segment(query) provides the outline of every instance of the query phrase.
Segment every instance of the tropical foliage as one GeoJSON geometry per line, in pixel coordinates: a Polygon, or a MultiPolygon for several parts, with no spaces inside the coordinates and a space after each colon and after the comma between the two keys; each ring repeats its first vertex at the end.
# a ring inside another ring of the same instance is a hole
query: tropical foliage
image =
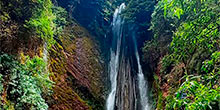
{"type": "Polygon", "coordinates": [[[220,71],[219,67],[220,59],[220,52],[214,52],[211,57],[213,59],[205,61],[201,69],[201,70],[205,72],[206,74],[201,75],[197,76],[193,75],[187,75],[183,77],[186,77],[185,81],[180,87],[177,91],[176,96],[171,99],[169,99],[166,109],[170,109],[174,108],[175,109],[180,108],[184,108],[187,110],[193,110],[198,109],[200,110],[215,109],[213,110],[218,109],[218,105],[220,98],[220,93],[219,95],[220,89],[219,85],[220,71]]]}
{"type": "Polygon", "coordinates": [[[57,35],[61,33],[63,27],[61,26],[65,26],[67,23],[66,18],[67,20],[67,12],[63,8],[55,6],[54,7],[51,1],[52,0],[6,0],[8,1],[2,0],[4,1],[0,1],[0,7],[1,11],[0,12],[3,13],[0,17],[2,22],[6,22],[10,20],[18,22],[21,25],[19,29],[19,33],[18,33],[23,39],[27,39],[27,37],[35,37],[39,38],[44,42],[46,42],[48,48],[49,48],[55,43],[54,36],[59,36],[57,35]]]}
{"type": "Polygon", "coordinates": [[[34,9],[32,12],[32,15],[29,20],[26,21],[25,27],[29,28],[30,30],[30,31],[34,32],[34,33],[45,41],[46,41],[48,46],[50,47],[54,42],[53,36],[54,32],[53,30],[55,27],[53,22],[54,16],[52,12],[52,4],[50,0],[40,0],[36,1],[32,1],[34,4],[35,2],[34,9]]]}
{"type": "Polygon", "coordinates": [[[218,109],[218,106],[220,98],[219,78],[220,74],[219,68],[220,36],[220,16],[219,9],[220,1],[218,0],[192,0],[194,1],[186,0],[162,0],[158,2],[152,15],[151,26],[150,30],[154,32],[154,38],[151,42],[147,42],[143,50],[145,53],[149,51],[152,46],[156,44],[158,48],[164,48],[157,45],[161,42],[161,39],[166,39],[166,37],[170,37],[172,39],[171,42],[167,41],[166,45],[168,48],[168,52],[162,55],[160,72],[161,76],[169,76],[174,74],[178,74],[181,76],[178,80],[174,79],[167,79],[168,77],[163,78],[168,81],[170,88],[169,93],[165,100],[166,110],[180,110],[178,109],[192,110],[199,109],[197,110],[218,109]],[[174,71],[183,62],[183,70],[184,74],[180,71],[174,71]],[[178,81],[180,82],[176,85],[169,84],[170,80],[178,81]]]}
{"type": "Polygon", "coordinates": [[[55,37],[60,35],[63,30],[64,26],[66,26],[68,23],[67,19],[68,15],[66,10],[64,8],[56,6],[53,6],[52,9],[52,11],[55,17],[55,19],[53,19],[53,24],[54,22],[56,29],[55,27],[55,32],[54,33],[55,37]]]}
{"type": "MultiPolygon", "coordinates": [[[[35,57],[31,59],[28,57],[25,58],[25,60],[24,64],[22,64],[17,61],[13,57],[8,55],[9,54],[1,54],[0,58],[0,62],[1,76],[4,75],[4,77],[0,77],[5,80],[3,85],[3,82],[1,82],[1,86],[8,83],[8,85],[4,87],[5,93],[9,93],[8,97],[4,97],[6,102],[11,102],[10,107],[8,103],[1,103],[1,108],[7,109],[12,108],[21,109],[42,110],[47,110],[48,106],[44,98],[45,97],[51,93],[52,86],[53,82],[49,79],[49,75],[50,75],[46,70],[46,64],[42,58],[36,57],[35,57]]],[[[1,96],[3,95],[5,94],[1,94],[1,96]]]]}

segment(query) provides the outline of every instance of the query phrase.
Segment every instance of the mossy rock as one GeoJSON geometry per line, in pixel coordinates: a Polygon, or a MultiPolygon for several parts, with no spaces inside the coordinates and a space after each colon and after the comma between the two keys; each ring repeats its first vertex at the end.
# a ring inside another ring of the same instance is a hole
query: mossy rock
{"type": "Polygon", "coordinates": [[[59,38],[56,44],[52,48],[49,53],[50,53],[50,69],[54,74],[50,77],[56,83],[53,91],[54,91],[52,98],[50,101],[51,105],[50,107],[53,109],[57,108],[62,109],[63,106],[66,109],[72,109],[73,105],[80,107],[75,110],[81,110],[81,108],[85,109],[100,109],[99,105],[104,106],[103,99],[103,88],[102,84],[101,75],[103,68],[100,62],[101,58],[100,57],[99,51],[96,44],[91,38],[91,36],[88,31],[76,24],[72,24],[64,28],[63,33],[59,38]],[[83,87],[85,89],[79,89],[83,87]],[[86,92],[82,90],[87,90],[86,92]]]}

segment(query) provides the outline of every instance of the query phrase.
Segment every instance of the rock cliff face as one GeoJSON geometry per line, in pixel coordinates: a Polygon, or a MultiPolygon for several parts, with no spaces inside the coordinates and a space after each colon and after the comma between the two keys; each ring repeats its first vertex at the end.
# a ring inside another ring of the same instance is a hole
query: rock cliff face
{"type": "Polygon", "coordinates": [[[102,109],[98,106],[103,106],[103,102],[100,101],[103,100],[103,86],[101,78],[103,70],[103,66],[102,65],[100,56],[97,45],[95,43],[91,38],[91,36],[85,29],[81,27],[77,24],[73,24],[64,28],[64,31],[62,37],[60,37],[59,42],[55,45],[50,53],[50,59],[51,61],[50,66],[50,70],[55,74],[51,77],[56,83],[54,90],[53,99],[51,103],[51,109],[69,109],[82,110],[93,109],[91,108],[98,109],[102,109]],[[81,100],[84,99],[85,101],[81,100]]]}

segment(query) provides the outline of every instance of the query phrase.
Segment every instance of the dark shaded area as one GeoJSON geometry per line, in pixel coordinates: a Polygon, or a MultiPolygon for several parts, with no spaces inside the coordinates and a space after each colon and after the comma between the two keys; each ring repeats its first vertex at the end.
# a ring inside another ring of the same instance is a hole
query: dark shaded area
{"type": "Polygon", "coordinates": [[[127,1],[127,6],[125,11],[124,12],[125,19],[128,24],[135,24],[135,28],[137,36],[136,36],[138,47],[139,48],[143,47],[144,42],[147,40],[151,40],[153,37],[153,36],[152,32],[148,30],[150,28],[151,22],[151,16],[153,12],[154,8],[154,5],[157,3],[153,0],[130,0],[132,1],[127,1]]]}
{"type": "Polygon", "coordinates": [[[102,0],[57,0],[58,5],[63,7],[64,8],[68,10],[70,16],[72,17],[84,27],[90,30],[90,31],[93,30],[94,26],[94,24],[99,23],[101,23],[103,19],[102,16],[102,7],[104,3],[104,1],[102,0]]]}

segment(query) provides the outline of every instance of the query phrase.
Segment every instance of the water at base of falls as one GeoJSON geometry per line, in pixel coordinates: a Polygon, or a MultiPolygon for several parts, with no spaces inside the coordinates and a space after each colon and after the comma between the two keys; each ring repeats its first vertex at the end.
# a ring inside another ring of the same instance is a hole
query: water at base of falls
{"type": "Polygon", "coordinates": [[[146,80],[145,80],[143,72],[141,67],[139,54],[138,51],[135,36],[132,36],[132,39],[133,43],[129,44],[126,39],[123,35],[123,27],[124,21],[121,15],[122,10],[125,9],[125,3],[122,3],[115,11],[113,18],[112,27],[112,32],[113,36],[112,41],[112,45],[110,51],[110,58],[109,69],[111,86],[111,90],[108,96],[106,103],[106,109],[109,110],[151,110],[148,99],[148,85],[146,80]],[[138,69],[137,67],[138,72],[136,73],[135,74],[133,70],[134,62],[137,62],[138,69]],[[132,55],[128,54],[129,52],[127,51],[132,51],[134,54],[135,58],[132,58],[132,55]],[[132,46],[133,50],[128,46],[128,45],[132,46]],[[136,61],[132,60],[136,59],[136,61]]]}

